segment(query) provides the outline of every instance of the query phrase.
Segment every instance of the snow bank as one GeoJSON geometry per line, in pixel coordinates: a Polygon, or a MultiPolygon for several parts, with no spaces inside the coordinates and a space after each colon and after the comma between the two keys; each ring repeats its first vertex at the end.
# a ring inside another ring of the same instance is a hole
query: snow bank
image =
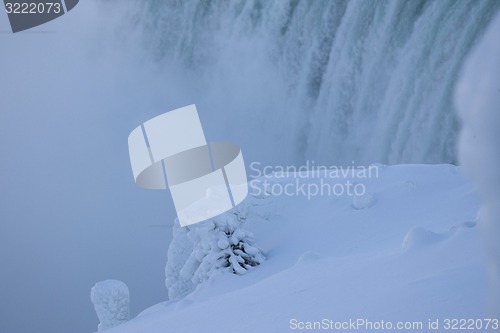
{"type": "MultiPolygon", "coordinates": [[[[266,261],[242,275],[219,270],[201,283],[187,296],[180,300],[171,300],[149,308],[136,318],[109,331],[114,333],[193,332],[245,333],[292,332],[291,320],[312,321],[325,318],[340,321],[361,317],[376,321],[421,321],[426,325],[429,319],[462,318],[486,318],[487,281],[479,231],[474,222],[480,202],[468,181],[456,167],[448,165],[405,165],[387,167],[380,171],[379,177],[362,181],[368,191],[377,201],[368,209],[354,209],[352,197],[346,196],[317,196],[308,201],[306,196],[280,196],[258,199],[249,197],[248,213],[239,216],[244,220],[245,229],[253,233],[255,242],[266,255],[266,261]]],[[[183,262],[180,274],[193,279],[205,252],[201,251],[200,256],[192,256],[193,267],[183,262]]],[[[231,243],[224,237],[211,237],[210,248],[222,250],[231,243]]],[[[344,179],[324,179],[336,183],[344,179]]],[[[358,332],[369,332],[373,330],[359,328],[358,332]]],[[[189,238],[186,234],[176,240],[189,238]]],[[[421,333],[426,330],[410,330],[421,333]]]]}
{"type": "Polygon", "coordinates": [[[483,198],[484,202],[479,219],[487,245],[490,258],[491,258],[489,266],[492,286],[492,309],[495,314],[500,315],[500,145],[500,45],[499,41],[500,29],[500,16],[498,14],[481,41],[470,56],[464,69],[456,91],[456,102],[463,121],[463,129],[460,141],[460,161],[477,186],[483,198]]]}
{"type": "Polygon", "coordinates": [[[97,283],[91,290],[91,299],[100,322],[98,326],[98,330],[99,332],[116,326],[129,320],[129,291],[127,286],[124,282],[116,280],[106,280],[97,283]]]}

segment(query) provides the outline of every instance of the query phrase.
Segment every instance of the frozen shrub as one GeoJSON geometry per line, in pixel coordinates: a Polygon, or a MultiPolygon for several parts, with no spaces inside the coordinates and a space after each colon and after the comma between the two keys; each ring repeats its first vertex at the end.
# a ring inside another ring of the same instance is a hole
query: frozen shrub
{"type": "Polygon", "coordinates": [[[106,280],[98,283],[91,289],[91,299],[100,322],[98,326],[98,331],[102,331],[111,328],[129,320],[129,291],[127,286],[124,282],[116,280],[106,280]]]}

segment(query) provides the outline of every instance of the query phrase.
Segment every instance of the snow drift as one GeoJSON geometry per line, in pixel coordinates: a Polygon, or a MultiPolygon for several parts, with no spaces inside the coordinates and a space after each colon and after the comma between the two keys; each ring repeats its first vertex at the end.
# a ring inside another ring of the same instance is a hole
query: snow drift
{"type": "MultiPolygon", "coordinates": [[[[241,226],[253,233],[255,243],[266,255],[266,260],[243,275],[237,275],[227,270],[214,272],[202,283],[189,287],[188,295],[153,306],[132,320],[110,330],[117,333],[141,332],[146,333],[171,331],[176,332],[286,332],[298,325],[325,319],[343,322],[360,318],[375,321],[428,324],[429,320],[442,322],[447,318],[486,318],[488,293],[486,267],[481,244],[481,238],[475,220],[480,203],[473,189],[457,167],[450,165],[401,165],[381,168],[377,178],[358,180],[376,200],[360,209],[353,206],[353,198],[348,196],[317,196],[309,199],[305,196],[263,196],[259,198],[250,198],[245,220],[241,226]]],[[[178,255],[184,259],[171,264],[172,269],[182,267],[178,263],[190,257],[193,247],[184,232],[175,237],[168,254],[179,248],[178,255]]],[[[269,180],[279,183],[290,179],[281,177],[269,180]]],[[[347,179],[324,179],[335,184],[347,179]]],[[[358,331],[372,331],[365,327],[358,331]]],[[[428,331],[425,327],[414,331],[428,331]]]]}

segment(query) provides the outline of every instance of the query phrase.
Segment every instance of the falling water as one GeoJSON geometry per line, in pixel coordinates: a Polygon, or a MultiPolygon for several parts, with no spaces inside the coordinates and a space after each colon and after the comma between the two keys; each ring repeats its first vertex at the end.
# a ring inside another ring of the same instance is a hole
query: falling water
{"type": "Polygon", "coordinates": [[[291,161],[313,160],[324,163],[376,162],[391,163],[436,163],[457,161],[455,149],[459,126],[452,97],[455,81],[465,57],[500,5],[497,0],[387,1],[304,1],[296,0],[258,1],[151,1],[141,5],[135,20],[143,31],[145,47],[153,60],[165,69],[164,76],[170,87],[166,92],[173,106],[195,102],[208,112],[201,119],[209,124],[209,136],[238,141],[253,159],[291,161]]]}

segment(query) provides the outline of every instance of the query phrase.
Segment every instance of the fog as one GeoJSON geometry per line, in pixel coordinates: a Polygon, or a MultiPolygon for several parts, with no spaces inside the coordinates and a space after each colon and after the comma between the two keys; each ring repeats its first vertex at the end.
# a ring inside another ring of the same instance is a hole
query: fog
{"type": "Polygon", "coordinates": [[[467,54],[499,6],[497,1],[429,2],[424,6],[397,1],[373,2],[368,6],[363,2],[267,2],[264,7],[252,2],[240,3],[207,2],[113,1],[85,0],[66,15],[34,29],[12,35],[6,15],[0,17],[0,332],[95,332],[98,321],[90,301],[90,288],[103,279],[119,279],[128,284],[131,295],[131,315],[168,298],[164,283],[164,266],[175,213],[169,191],[142,190],[134,184],[128,156],[127,137],[133,129],[153,116],[190,104],[197,104],[207,141],[223,140],[240,144],[247,166],[253,161],[271,165],[304,164],[307,159],[330,165],[336,163],[454,163],[458,123],[452,101],[457,74],[467,54]],[[372,21],[364,19],[374,13],[384,13],[372,21]]]}
{"type": "Polygon", "coordinates": [[[96,332],[98,321],[90,301],[90,289],[96,282],[110,278],[124,280],[131,290],[131,315],[167,297],[163,282],[167,247],[172,234],[169,227],[175,216],[168,192],[141,190],[135,186],[128,159],[127,136],[134,127],[153,116],[166,111],[165,105],[174,104],[154,80],[159,75],[139,60],[140,56],[123,51],[126,44],[134,41],[114,38],[121,18],[126,14],[120,8],[96,4],[92,1],[82,1],[75,9],[57,20],[25,32],[11,34],[6,15],[0,15],[0,245],[0,331],[12,333],[23,332],[96,332]]]}

